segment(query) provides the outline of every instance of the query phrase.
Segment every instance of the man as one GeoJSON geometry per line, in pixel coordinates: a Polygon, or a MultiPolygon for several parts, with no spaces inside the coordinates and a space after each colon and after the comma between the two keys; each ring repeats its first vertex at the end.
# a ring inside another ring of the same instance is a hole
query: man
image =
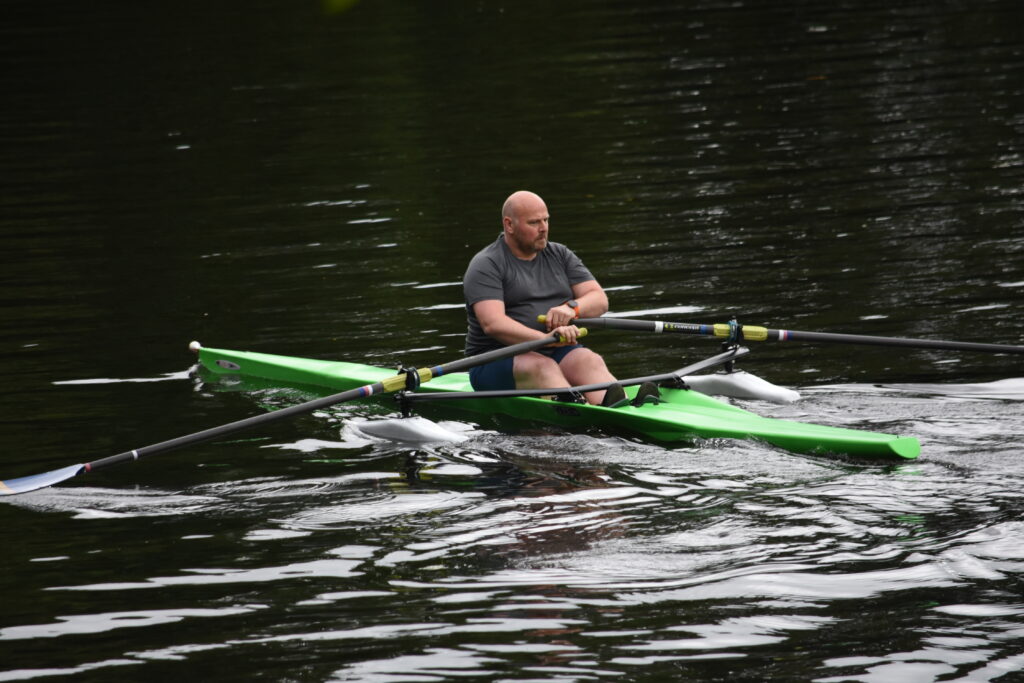
{"type": "MultiPolygon", "coordinates": [[[[475,255],[469,265],[463,280],[468,322],[466,353],[471,355],[557,333],[565,339],[566,343],[479,366],[470,371],[473,387],[478,390],[525,388],[556,388],[615,381],[601,356],[577,343],[579,329],[571,322],[578,317],[599,317],[608,310],[608,299],[600,285],[578,257],[564,245],[548,241],[550,216],[543,200],[532,192],[520,191],[512,194],[502,208],[503,231],[497,240],[475,255]],[[536,322],[539,314],[546,314],[546,325],[536,322]]],[[[622,387],[616,384],[611,389],[588,392],[585,399],[592,404],[617,405],[625,400],[622,387]]]]}

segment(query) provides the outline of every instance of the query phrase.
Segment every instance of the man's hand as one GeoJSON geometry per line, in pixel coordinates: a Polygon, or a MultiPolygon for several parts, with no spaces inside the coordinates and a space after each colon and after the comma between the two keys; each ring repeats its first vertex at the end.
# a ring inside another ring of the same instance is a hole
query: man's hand
{"type": "Polygon", "coordinates": [[[579,336],[580,331],[578,327],[574,325],[567,325],[556,327],[551,331],[559,334],[563,340],[561,343],[552,344],[552,346],[560,346],[576,344],[579,336]]]}
{"type": "Polygon", "coordinates": [[[566,304],[562,304],[551,308],[547,313],[545,322],[548,330],[553,331],[557,328],[570,325],[575,318],[576,314],[575,310],[566,304]]]}

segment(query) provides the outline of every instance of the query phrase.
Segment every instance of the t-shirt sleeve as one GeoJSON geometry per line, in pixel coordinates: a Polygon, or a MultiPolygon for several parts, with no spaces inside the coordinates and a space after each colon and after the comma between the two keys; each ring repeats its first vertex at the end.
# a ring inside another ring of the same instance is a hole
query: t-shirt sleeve
{"type": "Polygon", "coordinates": [[[572,286],[584,282],[596,279],[578,256],[569,248],[563,247],[564,251],[562,255],[566,273],[572,286]]]}
{"type": "Polygon", "coordinates": [[[478,254],[471,260],[463,279],[464,294],[467,305],[471,307],[478,302],[486,300],[504,300],[504,290],[499,269],[492,259],[482,254],[478,254]]]}

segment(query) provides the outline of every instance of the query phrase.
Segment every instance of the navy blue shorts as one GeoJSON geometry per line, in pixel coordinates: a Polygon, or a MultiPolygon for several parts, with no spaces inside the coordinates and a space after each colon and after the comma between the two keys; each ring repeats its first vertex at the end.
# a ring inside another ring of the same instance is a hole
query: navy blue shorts
{"type": "MultiPolygon", "coordinates": [[[[471,368],[469,373],[473,389],[479,391],[502,390],[508,390],[516,388],[514,379],[513,366],[514,358],[510,357],[471,368]]],[[[568,353],[578,348],[583,348],[581,344],[538,349],[537,352],[547,356],[560,363],[568,353]]]]}

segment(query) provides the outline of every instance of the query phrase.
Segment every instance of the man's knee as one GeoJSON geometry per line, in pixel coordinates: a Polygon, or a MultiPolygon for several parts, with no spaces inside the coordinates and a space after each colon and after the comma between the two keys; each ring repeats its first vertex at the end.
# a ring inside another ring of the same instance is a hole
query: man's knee
{"type": "Polygon", "coordinates": [[[572,385],[589,384],[606,381],[613,381],[614,377],[608,369],[602,356],[588,349],[581,348],[573,351],[562,360],[561,369],[568,382],[572,385]]]}
{"type": "Polygon", "coordinates": [[[602,370],[606,369],[605,363],[603,357],[591,350],[586,348],[579,348],[569,353],[562,362],[564,367],[582,370],[602,370]]]}
{"type": "Polygon", "coordinates": [[[517,382],[542,383],[549,383],[553,381],[557,383],[564,383],[564,378],[558,363],[545,355],[531,352],[517,356],[513,367],[517,382]]]}

